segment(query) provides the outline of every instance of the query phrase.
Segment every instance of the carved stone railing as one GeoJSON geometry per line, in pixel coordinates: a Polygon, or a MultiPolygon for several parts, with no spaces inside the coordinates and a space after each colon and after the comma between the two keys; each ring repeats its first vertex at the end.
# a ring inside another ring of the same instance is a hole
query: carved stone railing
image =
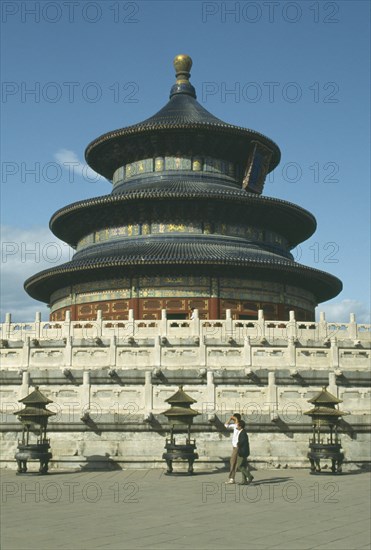
{"type": "Polygon", "coordinates": [[[160,320],[135,320],[131,309],[128,320],[103,320],[99,311],[96,320],[88,321],[71,321],[67,313],[65,321],[60,322],[42,321],[39,313],[36,314],[35,322],[19,323],[11,323],[11,314],[7,314],[5,322],[1,324],[1,340],[19,340],[24,341],[28,338],[38,340],[58,340],[71,337],[75,339],[104,338],[115,337],[121,339],[139,339],[162,337],[180,339],[196,337],[202,341],[206,339],[223,342],[227,342],[231,339],[241,343],[248,337],[253,344],[278,341],[288,342],[292,339],[302,341],[329,342],[334,339],[339,341],[352,340],[355,344],[369,341],[371,334],[371,325],[356,323],[354,314],[350,314],[350,323],[341,323],[327,322],[322,312],[319,322],[304,322],[295,320],[294,312],[290,312],[290,317],[289,321],[266,320],[263,316],[263,311],[259,311],[258,320],[233,320],[228,309],[226,319],[216,320],[199,320],[197,310],[194,319],[186,320],[168,320],[164,309],[160,320]]]}

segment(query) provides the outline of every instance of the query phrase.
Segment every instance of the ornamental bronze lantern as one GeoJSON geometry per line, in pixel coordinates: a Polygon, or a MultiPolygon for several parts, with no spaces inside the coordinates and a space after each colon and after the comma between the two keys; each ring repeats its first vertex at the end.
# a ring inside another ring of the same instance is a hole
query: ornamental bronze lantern
{"type": "Polygon", "coordinates": [[[196,401],[184,392],[180,385],[178,391],[172,396],[164,401],[171,405],[171,408],[163,412],[171,425],[170,439],[166,439],[166,451],[161,458],[166,459],[167,467],[167,473],[170,474],[173,472],[173,466],[172,464],[174,460],[184,460],[188,461],[188,473],[193,474],[193,461],[199,457],[195,452],[196,446],[195,439],[191,440],[190,435],[190,429],[194,417],[201,413],[190,408],[196,401]],[[186,441],[182,444],[176,443],[174,435],[175,430],[183,427],[188,426],[186,441]]]}
{"type": "Polygon", "coordinates": [[[338,430],[340,418],[349,413],[343,412],[334,407],[343,401],[327,391],[326,387],[323,387],[321,392],[307,402],[314,404],[314,408],[304,413],[304,414],[312,417],[313,429],[313,436],[309,441],[310,452],[307,455],[310,461],[312,474],[321,473],[320,460],[325,459],[331,460],[331,469],[332,473],[341,473],[344,456],[341,447],[341,441],[338,436],[338,430]],[[328,438],[328,429],[330,432],[328,438]]]}
{"type": "Polygon", "coordinates": [[[22,442],[18,441],[18,450],[15,456],[18,466],[18,474],[23,474],[27,473],[27,460],[40,460],[39,474],[46,474],[48,471],[48,464],[53,455],[49,452],[50,446],[50,441],[46,436],[46,430],[49,417],[57,414],[46,409],[46,405],[53,402],[42,394],[36,386],[36,389],[27,396],[19,401],[25,405],[25,408],[14,413],[23,425],[22,442]],[[36,443],[30,443],[30,431],[34,433],[37,438],[36,443]]]}

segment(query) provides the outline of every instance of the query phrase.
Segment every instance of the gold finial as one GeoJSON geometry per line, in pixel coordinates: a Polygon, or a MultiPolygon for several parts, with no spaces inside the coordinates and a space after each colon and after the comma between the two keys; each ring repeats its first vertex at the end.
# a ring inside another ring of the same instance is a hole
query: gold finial
{"type": "Polygon", "coordinates": [[[177,81],[188,81],[190,74],[190,70],[192,66],[192,61],[191,57],[185,54],[180,54],[175,57],[173,62],[176,73],[177,81]]]}
{"type": "Polygon", "coordinates": [[[196,98],[196,93],[194,87],[190,84],[189,80],[190,76],[190,70],[192,66],[192,60],[190,56],[184,54],[180,54],[175,57],[173,62],[176,74],[176,83],[172,87],[170,91],[170,98],[176,95],[187,95],[196,98]]]}

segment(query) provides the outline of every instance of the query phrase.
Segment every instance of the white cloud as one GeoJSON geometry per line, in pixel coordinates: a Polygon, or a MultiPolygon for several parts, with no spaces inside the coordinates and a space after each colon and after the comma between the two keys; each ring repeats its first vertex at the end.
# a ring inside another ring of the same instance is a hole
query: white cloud
{"type": "Polygon", "coordinates": [[[342,322],[348,323],[350,318],[350,312],[355,314],[357,323],[370,323],[370,308],[364,303],[360,301],[349,299],[345,299],[341,301],[327,304],[322,304],[317,308],[316,317],[318,319],[320,311],[325,312],[326,320],[330,322],[342,322]]]}
{"type": "Polygon", "coordinates": [[[60,149],[53,155],[58,162],[69,174],[69,180],[71,183],[75,182],[76,176],[81,177],[85,180],[91,183],[97,182],[100,180],[104,180],[104,178],[91,169],[87,164],[80,161],[75,152],[67,149],[60,149]]]}
{"type": "MultiPolygon", "coordinates": [[[[1,287],[0,322],[4,320],[5,312],[10,312],[15,322],[30,321],[34,320],[36,311],[41,311],[43,320],[47,320],[49,316],[49,311],[46,305],[30,298],[23,288],[24,281],[29,277],[45,269],[51,268],[70,260],[74,251],[65,243],[55,237],[48,228],[40,227],[34,227],[30,229],[21,229],[17,227],[1,226],[1,287]]],[[[90,183],[105,180],[85,163],[80,161],[75,152],[67,149],[60,149],[55,153],[54,157],[61,167],[68,172],[69,181],[73,184],[80,177],[90,183]]]]}
{"type": "Polygon", "coordinates": [[[30,298],[23,288],[24,280],[42,270],[54,267],[72,258],[73,251],[69,246],[58,239],[46,228],[36,227],[28,230],[7,226],[1,226],[1,309],[0,318],[3,322],[6,312],[11,312],[13,319],[17,322],[34,320],[36,311],[41,311],[43,320],[47,320],[49,314],[46,305],[30,298]]]}

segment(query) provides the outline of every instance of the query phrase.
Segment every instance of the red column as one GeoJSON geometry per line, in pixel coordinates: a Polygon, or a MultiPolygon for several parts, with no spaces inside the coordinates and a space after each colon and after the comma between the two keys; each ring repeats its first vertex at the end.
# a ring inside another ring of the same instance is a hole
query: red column
{"type": "Polygon", "coordinates": [[[139,319],[139,298],[130,298],[129,301],[129,309],[133,309],[134,315],[134,319],[139,319]]]}
{"type": "Polygon", "coordinates": [[[71,321],[77,321],[77,306],[75,305],[71,305],[70,312],[71,310],[71,321]]]}
{"type": "Polygon", "coordinates": [[[220,319],[220,299],[215,297],[213,297],[209,299],[209,319],[220,319]]]}

